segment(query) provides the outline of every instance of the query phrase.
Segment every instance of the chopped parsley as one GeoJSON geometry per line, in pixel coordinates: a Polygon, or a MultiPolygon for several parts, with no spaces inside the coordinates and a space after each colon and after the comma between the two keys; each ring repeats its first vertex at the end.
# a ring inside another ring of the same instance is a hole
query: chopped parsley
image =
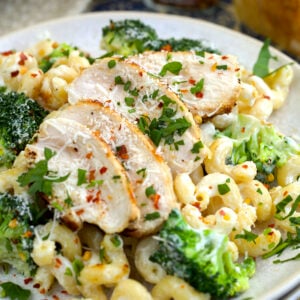
{"type": "Polygon", "coordinates": [[[230,188],[227,183],[223,183],[225,184],[220,184],[217,186],[219,194],[222,195],[227,194],[230,190],[230,188]]]}
{"type": "Polygon", "coordinates": [[[56,153],[49,148],[45,148],[44,153],[45,159],[38,161],[33,168],[30,169],[26,172],[20,175],[17,180],[21,187],[30,186],[28,191],[30,195],[35,195],[39,192],[43,193],[49,197],[52,193],[52,187],[53,183],[57,182],[63,182],[68,178],[70,174],[65,175],[61,177],[57,176],[56,172],[50,171],[48,168],[48,162],[56,153]]]}
{"type": "Polygon", "coordinates": [[[87,180],[86,175],[87,171],[83,169],[78,169],[77,172],[78,179],[77,180],[77,186],[79,186],[83,184],[86,184],[87,182],[87,180]]]}
{"type": "Polygon", "coordinates": [[[12,282],[4,282],[0,283],[0,298],[8,297],[10,300],[29,300],[31,296],[31,291],[27,289],[25,289],[18,285],[12,282]]]}
{"type": "Polygon", "coordinates": [[[152,195],[155,195],[156,194],[156,190],[154,188],[152,184],[151,186],[150,186],[145,189],[145,193],[148,198],[152,195]]]}
{"type": "Polygon", "coordinates": [[[115,247],[120,247],[122,245],[122,241],[119,235],[115,234],[113,235],[112,235],[110,239],[112,243],[115,247]]]}
{"type": "Polygon", "coordinates": [[[154,220],[160,218],[160,213],[156,211],[152,213],[150,213],[145,215],[145,220],[149,221],[154,220]]]}
{"type": "Polygon", "coordinates": [[[195,86],[191,87],[190,92],[193,94],[195,94],[199,93],[203,91],[204,83],[204,78],[203,78],[197,82],[195,86]]]}
{"type": "Polygon", "coordinates": [[[217,64],[216,69],[221,70],[227,70],[228,68],[228,66],[226,65],[218,65],[217,64]]]}
{"type": "Polygon", "coordinates": [[[146,170],[148,169],[145,168],[143,168],[136,171],[137,174],[142,176],[142,178],[145,178],[146,176],[146,170]]]}
{"type": "Polygon", "coordinates": [[[193,146],[191,150],[192,153],[196,154],[200,152],[200,148],[201,149],[204,147],[202,141],[197,141],[199,142],[196,142],[193,146]]]}
{"type": "Polygon", "coordinates": [[[115,67],[116,65],[116,61],[114,60],[110,60],[108,63],[108,67],[111,69],[115,67]]]}
{"type": "Polygon", "coordinates": [[[244,229],[244,233],[239,234],[235,235],[235,239],[244,239],[249,242],[254,242],[255,244],[255,241],[258,236],[258,235],[244,229]]]}
{"type": "Polygon", "coordinates": [[[182,68],[182,64],[181,63],[177,61],[173,61],[168,63],[163,66],[159,74],[160,76],[164,76],[169,72],[175,75],[178,75],[182,68]]]}

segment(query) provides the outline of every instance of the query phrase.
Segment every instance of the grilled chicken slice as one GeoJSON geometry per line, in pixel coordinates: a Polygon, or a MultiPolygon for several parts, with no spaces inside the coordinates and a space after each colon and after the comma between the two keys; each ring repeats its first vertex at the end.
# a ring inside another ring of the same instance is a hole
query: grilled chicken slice
{"type": "Polygon", "coordinates": [[[45,158],[43,149],[48,148],[57,153],[48,161],[48,170],[56,176],[64,176],[70,174],[65,181],[53,183],[52,193],[48,200],[51,203],[62,208],[62,219],[73,229],[79,229],[84,221],[97,225],[103,230],[108,233],[122,232],[137,216],[138,212],[130,183],[123,167],[119,161],[111,151],[108,145],[90,130],[86,127],[75,121],[62,118],[52,118],[44,121],[37,136],[35,143],[28,145],[25,149],[25,156],[29,166],[45,158]]]}
{"type": "Polygon", "coordinates": [[[79,101],[89,99],[96,100],[113,109],[134,124],[136,124],[142,132],[146,133],[157,147],[157,152],[161,154],[168,164],[174,174],[182,172],[191,172],[199,166],[207,150],[200,141],[200,129],[196,124],[191,113],[187,109],[185,105],[180,101],[177,95],[156,79],[151,76],[136,64],[128,62],[115,58],[107,58],[99,61],[84,71],[70,86],[68,93],[68,100],[70,104],[74,104],[79,101]]]}
{"type": "Polygon", "coordinates": [[[71,119],[85,125],[100,136],[111,148],[122,164],[125,168],[133,188],[134,193],[140,213],[140,218],[130,224],[128,228],[128,233],[135,236],[141,236],[155,232],[162,223],[168,216],[173,207],[177,207],[176,200],[173,188],[172,176],[169,168],[161,157],[155,153],[155,148],[146,136],[135,126],[109,108],[96,101],[83,101],[65,108],[52,114],[52,117],[59,117],[71,119]]]}
{"type": "Polygon", "coordinates": [[[168,84],[170,88],[178,94],[181,99],[196,118],[199,117],[206,119],[216,115],[230,112],[235,103],[240,90],[239,75],[240,68],[236,59],[234,56],[225,55],[221,56],[216,54],[206,53],[199,55],[193,52],[165,52],[167,51],[153,52],[149,51],[139,55],[129,57],[128,60],[136,63],[142,66],[146,71],[159,76],[162,81],[168,84]]]}

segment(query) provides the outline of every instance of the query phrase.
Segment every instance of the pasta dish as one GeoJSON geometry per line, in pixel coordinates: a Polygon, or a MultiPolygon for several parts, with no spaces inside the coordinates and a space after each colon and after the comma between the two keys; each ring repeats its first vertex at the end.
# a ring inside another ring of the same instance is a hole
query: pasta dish
{"type": "MultiPolygon", "coordinates": [[[[300,239],[299,216],[300,190],[300,148],[296,141],[284,135],[270,123],[269,119],[273,112],[285,104],[293,77],[293,65],[289,63],[271,71],[268,64],[272,57],[267,39],[252,70],[246,69],[235,56],[187,39],[160,39],[150,27],[137,20],[110,22],[103,30],[101,46],[107,53],[101,57],[92,57],[75,46],[45,38],[19,51],[8,49],[0,54],[0,148],[0,264],[3,271],[13,268],[30,280],[41,295],[48,296],[55,284],[59,285],[67,296],[88,299],[227,299],[241,294],[251,287],[251,277],[255,276],[256,260],[272,258],[276,264],[299,258],[298,250],[300,239]],[[289,258],[281,259],[279,255],[288,248],[295,250],[289,258]]],[[[3,295],[9,297],[9,282],[0,283],[3,295]]]]}

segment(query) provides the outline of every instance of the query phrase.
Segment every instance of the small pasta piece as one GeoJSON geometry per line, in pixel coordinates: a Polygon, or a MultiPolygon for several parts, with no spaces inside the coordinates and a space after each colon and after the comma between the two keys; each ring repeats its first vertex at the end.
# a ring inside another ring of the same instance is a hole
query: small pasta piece
{"type": "Polygon", "coordinates": [[[201,229],[208,228],[213,229],[223,234],[228,234],[236,227],[237,219],[237,215],[232,209],[225,207],[221,208],[217,211],[216,211],[215,215],[208,215],[203,217],[199,209],[192,205],[188,205],[184,206],[181,211],[183,216],[189,225],[194,228],[198,229],[203,228],[201,229]]]}
{"type": "MultiPolygon", "coordinates": [[[[204,219],[199,209],[193,205],[187,204],[181,210],[181,212],[184,218],[190,226],[196,229],[201,228],[209,228],[210,223],[209,225],[206,219],[206,222],[204,222],[204,219]]],[[[211,224],[212,225],[216,224],[215,223],[215,220],[213,220],[211,224]]]]}
{"type": "Polygon", "coordinates": [[[83,246],[87,247],[87,249],[92,250],[98,252],[100,244],[103,239],[103,234],[97,226],[91,224],[85,223],[84,222],[83,226],[78,233],[78,235],[83,246]]]}
{"type": "Polygon", "coordinates": [[[188,173],[180,173],[175,177],[174,182],[174,189],[177,197],[180,203],[185,204],[193,204],[197,203],[197,205],[201,210],[205,210],[207,207],[209,202],[209,198],[208,197],[204,198],[202,196],[198,197],[198,195],[196,191],[196,187],[188,173]]]}
{"type": "MultiPolygon", "coordinates": [[[[236,245],[237,246],[240,253],[244,255],[248,255],[252,257],[257,257],[261,256],[270,251],[277,246],[280,241],[281,237],[281,234],[279,230],[272,228],[268,228],[265,230],[256,237],[254,241],[249,241],[243,238],[234,238],[233,240],[236,245]]],[[[237,234],[236,232],[235,235],[237,234]]]]}
{"type": "Polygon", "coordinates": [[[46,224],[38,228],[36,232],[36,237],[34,243],[33,258],[43,262],[47,261],[51,261],[51,256],[53,259],[54,252],[51,245],[55,242],[61,245],[61,250],[64,256],[68,258],[70,261],[74,260],[76,256],[81,256],[81,244],[77,234],[65,226],[56,222],[51,221],[46,224]],[[50,250],[47,250],[48,245],[50,250]],[[44,239],[45,236],[48,239],[44,239]]]}
{"type": "Polygon", "coordinates": [[[294,212],[292,209],[293,205],[296,201],[300,195],[300,181],[295,182],[291,183],[284,187],[278,187],[270,191],[273,200],[274,206],[274,210],[276,214],[275,219],[275,225],[280,228],[284,230],[292,233],[296,233],[296,224],[293,224],[291,220],[294,218],[300,218],[300,212],[299,203],[294,212]],[[284,203],[279,211],[277,207],[284,203]]]}
{"type": "Polygon", "coordinates": [[[135,280],[131,279],[126,279],[119,282],[114,289],[110,299],[113,300],[152,300],[152,296],[151,295],[143,285],[139,282],[135,280]]]}
{"type": "Polygon", "coordinates": [[[60,65],[56,68],[52,68],[45,73],[41,88],[40,95],[40,102],[42,106],[50,110],[58,109],[67,102],[67,90],[68,86],[79,74],[72,68],[66,65],[60,65]]]}
{"type": "Polygon", "coordinates": [[[251,231],[251,229],[254,225],[257,219],[256,210],[256,208],[252,206],[245,203],[243,203],[241,207],[239,209],[237,213],[237,221],[236,228],[235,228],[237,232],[241,232],[244,230],[251,231]]]}
{"type": "Polygon", "coordinates": [[[227,175],[219,173],[213,173],[207,175],[202,178],[200,182],[196,186],[196,191],[197,199],[203,199],[205,204],[208,200],[210,210],[209,214],[213,214],[221,207],[217,207],[219,206],[224,207],[225,206],[235,210],[239,209],[241,207],[243,200],[241,196],[237,185],[232,178],[227,175]]]}
{"type": "Polygon", "coordinates": [[[166,274],[163,268],[158,264],[149,260],[149,257],[154,253],[158,246],[158,241],[151,237],[147,237],[139,242],[136,249],[134,258],[134,262],[136,267],[138,271],[147,282],[152,283],[158,283],[166,274]]]}
{"type": "Polygon", "coordinates": [[[51,272],[62,287],[71,295],[80,295],[80,292],[78,288],[76,277],[71,261],[69,259],[62,255],[56,255],[54,259],[54,263],[51,267],[51,272]]]}
{"type": "Polygon", "coordinates": [[[193,183],[195,184],[201,180],[204,176],[204,171],[202,166],[201,165],[195,169],[191,174],[190,172],[190,178],[191,178],[193,183]]]}
{"type": "Polygon", "coordinates": [[[91,285],[95,286],[117,284],[121,280],[128,278],[130,270],[129,263],[125,254],[123,250],[123,243],[121,239],[118,235],[105,235],[101,244],[101,249],[103,249],[105,254],[105,262],[93,264],[89,264],[85,266],[82,270],[80,274],[79,281],[84,285],[91,285]]]}
{"type": "Polygon", "coordinates": [[[225,174],[232,177],[237,183],[243,182],[247,182],[254,179],[256,175],[257,171],[255,163],[251,161],[247,161],[241,164],[235,165],[227,165],[226,162],[227,159],[231,154],[233,147],[233,142],[230,138],[223,137],[216,140],[211,144],[210,148],[212,155],[204,160],[205,169],[209,173],[215,173],[217,172],[225,174]]]}
{"type": "Polygon", "coordinates": [[[94,300],[107,300],[107,297],[105,292],[101,286],[96,286],[92,284],[88,284],[82,284],[78,286],[78,288],[82,296],[84,296],[84,299],[82,300],[89,300],[87,299],[94,300]]]}
{"type": "Polygon", "coordinates": [[[270,194],[268,190],[260,181],[256,180],[252,180],[251,182],[239,184],[239,188],[242,196],[245,202],[252,205],[256,208],[257,221],[263,222],[271,218],[272,214],[272,199],[270,194]]]}
{"type": "Polygon", "coordinates": [[[4,83],[10,90],[18,92],[24,92],[27,96],[37,100],[42,82],[44,76],[42,72],[38,67],[37,60],[31,55],[25,52],[16,52],[16,53],[9,55],[5,57],[0,65],[0,76],[3,79],[4,83]]]}
{"type": "Polygon", "coordinates": [[[248,110],[240,111],[243,113],[252,115],[256,117],[257,119],[262,120],[268,120],[268,119],[271,115],[273,111],[273,104],[269,97],[259,97],[255,102],[253,106],[251,106],[248,110]]]}
{"type": "Polygon", "coordinates": [[[38,267],[38,268],[34,277],[34,281],[35,285],[39,287],[38,289],[41,294],[44,294],[49,291],[53,284],[54,284],[55,278],[51,271],[49,267],[38,267]]]}
{"type": "Polygon", "coordinates": [[[279,68],[264,78],[264,80],[273,91],[274,95],[275,96],[271,99],[273,103],[274,109],[277,109],[281,107],[287,97],[294,74],[292,66],[291,67],[290,63],[279,68]]]}
{"type": "Polygon", "coordinates": [[[187,283],[183,280],[177,277],[168,275],[163,278],[159,283],[154,286],[151,292],[152,296],[154,300],[171,300],[169,299],[178,300],[209,300],[211,295],[202,293],[197,291],[187,283]]]}
{"type": "Polygon", "coordinates": [[[39,239],[35,239],[34,241],[33,248],[32,257],[35,263],[39,266],[48,266],[52,264],[55,256],[56,251],[55,250],[55,242],[51,240],[46,240],[44,241],[39,239]]]}
{"type": "Polygon", "coordinates": [[[298,155],[296,156],[291,156],[283,166],[277,168],[277,181],[280,186],[285,186],[298,180],[298,179],[300,175],[300,156],[298,155]]]}
{"type": "Polygon", "coordinates": [[[213,229],[219,232],[227,235],[231,233],[234,228],[236,228],[237,220],[237,214],[231,209],[227,207],[222,207],[215,213],[216,223],[213,229]]]}
{"type": "Polygon", "coordinates": [[[56,47],[57,49],[58,43],[50,39],[43,39],[32,46],[25,51],[27,52],[36,58],[39,63],[44,57],[45,57],[51,54],[56,47]]]}

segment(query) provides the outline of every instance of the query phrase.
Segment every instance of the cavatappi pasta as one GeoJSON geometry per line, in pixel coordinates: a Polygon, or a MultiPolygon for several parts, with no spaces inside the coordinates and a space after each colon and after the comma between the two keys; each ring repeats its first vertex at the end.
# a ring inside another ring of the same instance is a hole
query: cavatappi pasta
{"type": "MultiPolygon", "coordinates": [[[[251,115],[266,122],[274,110],[284,105],[293,76],[293,69],[291,65],[286,65],[263,79],[242,68],[240,73],[241,89],[236,101],[236,105],[230,114],[215,116],[201,126],[205,143],[209,150],[201,165],[194,171],[174,175],[173,182],[178,206],[188,223],[195,228],[210,228],[229,236],[230,240],[228,249],[235,261],[240,256],[260,257],[277,246],[285,232],[295,232],[295,226],[286,219],[275,219],[276,205],[289,195],[294,199],[300,195],[300,156],[294,155],[289,158],[286,163],[277,168],[276,178],[268,186],[257,179],[257,169],[254,161],[245,161],[236,165],[228,163],[228,158],[234,147],[234,141],[228,137],[212,137],[218,129],[223,129],[240,113],[251,115]],[[236,236],[251,231],[256,233],[255,239],[250,241],[236,236]],[[218,188],[225,184],[229,192],[224,193],[218,188]]],[[[106,233],[93,224],[86,224],[78,231],[72,231],[62,220],[57,212],[57,218],[35,228],[34,250],[31,255],[38,268],[34,281],[39,284],[41,293],[48,293],[56,282],[71,296],[94,300],[109,299],[115,300],[128,299],[162,300],[173,299],[194,299],[205,300],[210,299],[210,295],[199,292],[178,277],[167,275],[160,265],[149,260],[157,245],[157,240],[153,239],[153,235],[142,237],[129,237],[124,233],[106,233]]],[[[0,76],[8,90],[23,92],[49,110],[54,111],[59,109],[68,102],[68,89],[73,80],[79,76],[84,69],[89,68],[90,62],[76,50],[72,51],[69,56],[57,60],[45,73],[38,66],[41,59],[53,51],[58,45],[54,40],[44,40],[22,51],[0,54],[0,76]]],[[[16,193],[25,192],[16,185],[16,178],[24,171],[20,154],[13,168],[0,173],[0,193],[13,189],[16,193]]],[[[298,208],[292,211],[292,201],[280,213],[282,217],[289,213],[295,218],[299,217],[300,212],[298,208]]]]}

